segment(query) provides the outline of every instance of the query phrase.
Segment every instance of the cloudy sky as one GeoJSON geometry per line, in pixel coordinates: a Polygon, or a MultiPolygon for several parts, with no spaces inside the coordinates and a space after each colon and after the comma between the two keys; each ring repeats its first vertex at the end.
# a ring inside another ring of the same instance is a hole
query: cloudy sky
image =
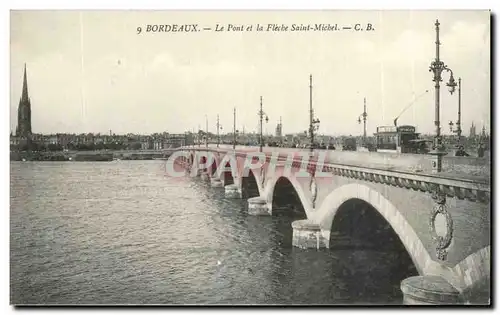
{"type": "MultiPolygon", "coordinates": [[[[205,115],[209,121],[209,131],[216,132],[215,123],[217,113],[225,131],[233,130],[233,107],[237,107],[237,128],[255,132],[258,124],[259,96],[264,97],[264,109],[270,120],[265,129],[271,133],[282,116],[284,133],[301,132],[307,128],[309,117],[309,74],[313,75],[313,105],[317,116],[321,121],[319,132],[326,134],[362,134],[363,130],[356,120],[363,110],[363,97],[367,98],[368,132],[372,134],[379,125],[392,125],[393,118],[418,97],[412,107],[401,116],[398,123],[415,125],[423,133],[433,133],[434,109],[434,86],[429,66],[435,55],[435,37],[434,22],[438,18],[441,23],[441,58],[454,72],[456,79],[462,76],[462,119],[466,135],[472,122],[490,127],[490,14],[485,11],[231,11],[182,12],[162,11],[11,11],[10,126],[13,131],[17,124],[17,108],[22,88],[23,65],[27,64],[29,92],[31,98],[33,133],[71,132],[129,133],[180,132],[205,127],[205,115]],[[256,23],[299,24],[336,23],[340,26],[371,23],[376,30],[369,32],[344,31],[332,32],[255,32],[256,23]],[[137,34],[137,27],[172,23],[181,24],[199,23],[201,27],[232,24],[254,25],[251,32],[145,33],[137,34]]],[[[448,121],[457,119],[458,94],[449,95],[444,86],[441,91],[441,116],[443,131],[449,133],[448,121]]]]}

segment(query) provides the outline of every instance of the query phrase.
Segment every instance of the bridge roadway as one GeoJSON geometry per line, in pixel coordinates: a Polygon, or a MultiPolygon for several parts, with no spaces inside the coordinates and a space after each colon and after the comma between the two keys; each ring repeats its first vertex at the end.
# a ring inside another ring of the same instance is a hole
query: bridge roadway
{"type": "MultiPolygon", "coordinates": [[[[265,163],[245,174],[249,162],[247,153],[258,152],[260,147],[237,146],[235,151],[231,145],[195,146],[178,148],[178,154],[167,162],[181,167],[192,175],[200,175],[211,182],[213,187],[223,187],[227,198],[248,198],[248,213],[254,215],[273,215],[273,206],[278,199],[276,193],[295,193],[305,213],[305,219],[292,222],[293,245],[302,248],[334,248],[344,238],[346,231],[355,231],[360,218],[369,217],[365,211],[358,213],[345,205],[359,202],[367,209],[371,209],[392,229],[418,271],[419,276],[402,279],[401,286],[406,304],[425,304],[490,303],[490,246],[491,222],[490,160],[486,158],[460,157],[443,157],[443,172],[436,174],[431,173],[433,156],[425,155],[361,152],[327,151],[322,171],[328,173],[330,177],[316,176],[317,158],[323,150],[315,150],[312,155],[303,149],[264,147],[263,152],[267,158],[265,163]],[[307,167],[308,177],[296,176],[301,170],[302,155],[311,156],[307,167]],[[274,170],[270,169],[270,156],[278,151],[279,157],[274,170]],[[293,156],[293,163],[287,164],[288,154],[293,156]],[[347,217],[358,216],[356,220],[343,220],[347,217]],[[353,225],[346,230],[341,225],[353,225]]],[[[380,246],[392,240],[378,240],[380,246]]],[[[362,225],[367,231],[379,232],[362,225]]]]}

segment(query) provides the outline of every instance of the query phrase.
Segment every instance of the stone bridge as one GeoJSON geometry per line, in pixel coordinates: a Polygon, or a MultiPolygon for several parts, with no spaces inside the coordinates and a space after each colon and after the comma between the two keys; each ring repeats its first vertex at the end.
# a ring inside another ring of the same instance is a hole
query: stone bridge
{"type": "Polygon", "coordinates": [[[370,152],[349,152],[316,150],[311,152],[298,149],[266,148],[259,154],[259,148],[238,146],[235,150],[229,146],[217,146],[199,147],[181,147],[169,162],[186,170],[191,176],[200,175],[211,182],[214,187],[224,187],[227,198],[247,198],[249,215],[274,215],[274,208],[280,195],[295,197],[305,214],[301,220],[293,221],[293,245],[302,248],[329,248],[333,250],[338,246],[356,246],[356,239],[362,237],[372,241],[375,248],[382,248],[395,242],[401,245],[418,272],[418,276],[402,279],[401,286],[406,304],[425,304],[490,303],[490,237],[491,233],[490,210],[490,160],[476,158],[444,157],[442,173],[432,173],[432,155],[397,154],[370,152]],[[389,235],[396,235],[395,240],[389,235]]]}

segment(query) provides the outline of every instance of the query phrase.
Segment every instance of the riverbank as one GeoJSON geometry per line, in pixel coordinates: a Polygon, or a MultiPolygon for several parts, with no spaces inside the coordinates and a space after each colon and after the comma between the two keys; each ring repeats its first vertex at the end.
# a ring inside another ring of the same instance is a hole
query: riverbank
{"type": "Polygon", "coordinates": [[[164,152],[152,153],[137,152],[107,151],[87,151],[83,152],[73,151],[68,151],[64,152],[60,151],[55,152],[35,151],[10,151],[10,161],[102,161],[125,160],[146,160],[161,159],[167,157],[164,152]]]}

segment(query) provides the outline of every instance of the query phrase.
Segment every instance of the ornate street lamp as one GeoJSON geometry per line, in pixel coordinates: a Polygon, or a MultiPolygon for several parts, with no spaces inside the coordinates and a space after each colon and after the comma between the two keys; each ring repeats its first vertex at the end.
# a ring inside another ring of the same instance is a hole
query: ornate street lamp
{"type": "Polygon", "coordinates": [[[258,114],[260,118],[260,152],[262,152],[263,146],[263,120],[265,116],[266,123],[270,120],[263,110],[262,105],[262,95],[260,98],[260,110],[258,113],[258,114]]]}
{"type": "Polygon", "coordinates": [[[458,141],[457,142],[460,147],[461,143],[461,135],[462,131],[461,126],[461,78],[459,78],[458,81],[458,119],[455,124],[457,129],[453,130],[453,126],[454,124],[451,120],[449,123],[450,128],[450,132],[456,133],[458,137],[458,141]]]}
{"type": "Polygon", "coordinates": [[[236,135],[237,132],[236,127],[236,108],[234,108],[233,113],[233,150],[235,150],[236,142],[236,138],[237,140],[236,135]]]}
{"type": "Polygon", "coordinates": [[[206,129],[205,140],[206,146],[208,149],[208,118],[206,114],[206,129]]]}
{"type": "Polygon", "coordinates": [[[314,118],[314,113],[312,105],[312,73],[310,76],[310,123],[309,127],[310,143],[310,151],[313,152],[314,148],[314,132],[318,130],[319,128],[320,121],[318,118],[314,118]]]}
{"type": "Polygon", "coordinates": [[[366,122],[367,118],[366,105],[366,98],[364,98],[364,112],[358,116],[358,124],[361,124],[361,116],[363,119],[364,124],[363,141],[363,146],[367,147],[366,146],[366,122]]]}
{"type": "Polygon", "coordinates": [[[434,140],[433,149],[429,154],[435,155],[436,159],[433,163],[433,172],[441,172],[442,168],[442,157],[447,154],[442,142],[440,127],[440,81],[442,81],[442,72],[446,71],[450,72],[450,78],[448,83],[446,84],[450,93],[453,94],[457,85],[454,79],[452,70],[440,60],[439,48],[440,44],[439,37],[439,27],[440,23],[437,19],[435,24],[436,34],[436,58],[431,64],[429,71],[434,73],[433,80],[435,83],[435,121],[436,135],[434,140]]]}
{"type": "Polygon", "coordinates": [[[219,119],[219,115],[217,115],[217,121],[216,125],[217,129],[217,147],[219,147],[220,141],[220,137],[219,130],[222,130],[222,125],[220,125],[219,119]]]}
{"type": "Polygon", "coordinates": [[[198,132],[197,136],[198,146],[201,147],[201,142],[202,136],[201,138],[202,132],[201,127],[202,126],[198,125],[198,132]]]}

